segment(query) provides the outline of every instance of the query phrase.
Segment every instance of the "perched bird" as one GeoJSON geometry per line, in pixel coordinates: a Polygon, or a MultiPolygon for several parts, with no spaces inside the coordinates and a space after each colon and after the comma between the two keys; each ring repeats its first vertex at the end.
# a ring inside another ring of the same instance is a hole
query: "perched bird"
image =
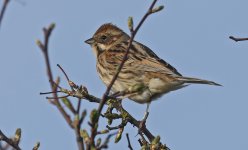
{"type": "MultiPolygon", "coordinates": [[[[126,97],[138,103],[149,103],[154,100],[166,93],[182,88],[190,84],[206,84],[220,86],[220,84],[210,81],[196,78],[186,77],[182,76],[175,68],[165,61],[157,56],[151,49],[144,45],[136,41],[133,41],[129,52],[128,57],[120,73],[111,90],[113,92],[121,92],[126,94],[122,97],[124,98],[126,97]]],[[[97,71],[101,79],[107,87],[109,85],[119,66],[125,54],[130,40],[130,36],[116,26],[110,23],[108,23],[101,26],[95,33],[92,38],[84,41],[91,46],[96,57],[97,63],[97,71]]]]}

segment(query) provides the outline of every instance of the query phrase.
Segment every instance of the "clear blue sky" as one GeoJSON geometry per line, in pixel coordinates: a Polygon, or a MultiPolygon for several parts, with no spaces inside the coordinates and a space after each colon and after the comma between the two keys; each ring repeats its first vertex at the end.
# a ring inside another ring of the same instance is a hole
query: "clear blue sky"
{"type": "MultiPolygon", "coordinates": [[[[172,150],[231,150],[235,149],[240,150],[248,149],[248,128],[247,114],[248,98],[247,94],[248,74],[247,66],[248,60],[248,41],[236,43],[228,39],[229,35],[248,37],[248,29],[247,10],[248,0],[190,0],[184,1],[166,0],[160,0],[159,5],[165,5],[165,9],[161,12],[153,15],[146,21],[135,39],[150,47],[157,54],[179,70],[183,75],[203,78],[215,81],[225,86],[219,87],[201,85],[193,85],[178,91],[167,94],[151,105],[147,125],[153,134],[161,136],[162,142],[167,144],[172,150]]],[[[117,25],[127,32],[127,17],[134,16],[134,23],[138,22],[147,9],[151,2],[146,0],[127,0],[123,1],[111,0],[106,1],[92,0],[77,0],[73,1],[59,0],[21,0],[26,2],[24,6],[14,0],[9,3],[0,31],[0,66],[1,70],[0,77],[0,128],[8,135],[12,135],[16,128],[22,128],[23,135],[20,147],[24,149],[31,149],[37,140],[41,142],[41,150],[57,149],[64,150],[77,148],[74,133],[66,123],[55,107],[49,104],[44,95],[40,97],[39,92],[51,91],[49,85],[45,70],[45,65],[41,51],[35,44],[35,39],[43,39],[42,27],[48,25],[52,22],[56,22],[56,27],[51,37],[50,46],[50,55],[54,75],[63,76],[56,66],[57,63],[61,64],[72,80],[87,87],[90,93],[100,97],[105,90],[104,84],[100,81],[95,68],[95,58],[89,46],[83,42],[90,37],[101,24],[111,22],[117,25]]],[[[131,101],[125,100],[124,107],[137,118],[142,118],[146,106],[138,104],[131,101]]],[[[124,131],[129,133],[134,148],[138,149],[136,130],[129,124],[124,131]]],[[[127,149],[127,142],[124,135],[122,141],[115,145],[111,140],[110,149],[120,148],[127,149]]],[[[91,109],[98,106],[84,101],[83,108],[91,109]]],[[[103,119],[102,126],[106,123],[103,119]]],[[[84,127],[88,127],[85,122],[84,127]]]]}

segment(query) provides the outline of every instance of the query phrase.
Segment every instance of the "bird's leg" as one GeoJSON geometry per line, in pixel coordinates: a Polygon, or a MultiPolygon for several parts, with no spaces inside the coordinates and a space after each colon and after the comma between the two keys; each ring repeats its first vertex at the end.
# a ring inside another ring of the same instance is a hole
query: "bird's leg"
{"type": "Polygon", "coordinates": [[[151,103],[150,101],[148,104],[147,102],[146,113],[145,111],[145,116],[149,114],[149,107],[151,103]]]}
{"type": "Polygon", "coordinates": [[[145,128],[146,124],[146,120],[147,120],[149,113],[149,109],[150,103],[151,102],[147,103],[147,105],[144,117],[139,123],[139,128],[138,132],[139,134],[142,133],[143,128],[145,128]]]}

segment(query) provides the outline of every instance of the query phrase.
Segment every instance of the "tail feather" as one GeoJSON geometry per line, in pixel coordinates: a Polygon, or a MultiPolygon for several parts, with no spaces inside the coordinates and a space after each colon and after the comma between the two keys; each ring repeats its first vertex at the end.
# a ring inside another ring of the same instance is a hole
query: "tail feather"
{"type": "Polygon", "coordinates": [[[222,86],[222,85],[215,82],[201,79],[188,77],[180,77],[179,80],[185,82],[186,83],[201,84],[205,84],[218,86],[222,86]]]}

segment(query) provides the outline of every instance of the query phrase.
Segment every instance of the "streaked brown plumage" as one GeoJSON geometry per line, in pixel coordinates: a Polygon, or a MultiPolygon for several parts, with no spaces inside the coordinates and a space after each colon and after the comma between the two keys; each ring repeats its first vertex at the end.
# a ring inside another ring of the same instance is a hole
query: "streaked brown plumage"
{"type": "MultiPolygon", "coordinates": [[[[194,78],[184,77],[172,66],[159,57],[150,49],[144,45],[134,40],[128,55],[128,59],[125,63],[117,79],[112,88],[112,92],[122,92],[129,93],[124,96],[134,101],[140,103],[147,103],[157,98],[162,95],[171,91],[179,89],[188,85],[186,83],[204,84],[217,85],[221,85],[211,81],[194,78]]],[[[97,59],[97,70],[102,81],[108,86],[115,73],[125,54],[130,38],[127,34],[117,27],[109,23],[101,26],[92,37],[84,42],[90,44],[97,59]]]]}

